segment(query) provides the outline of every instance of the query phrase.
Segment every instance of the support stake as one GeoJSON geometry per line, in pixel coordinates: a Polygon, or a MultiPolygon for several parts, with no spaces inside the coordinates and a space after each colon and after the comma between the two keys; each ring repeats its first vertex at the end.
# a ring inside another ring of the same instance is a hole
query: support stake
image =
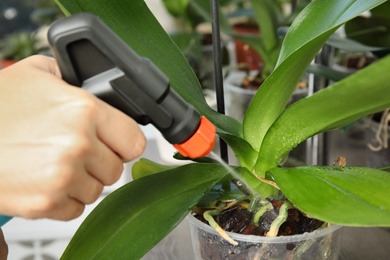
{"type": "MultiPolygon", "coordinates": [[[[219,21],[219,5],[218,0],[211,0],[210,3],[211,7],[212,27],[212,34],[213,56],[214,64],[215,84],[217,104],[217,111],[222,114],[225,114],[224,90],[223,81],[222,65],[221,48],[220,30],[219,21]]],[[[226,142],[220,138],[220,155],[223,161],[228,162],[228,150],[226,142]]]]}

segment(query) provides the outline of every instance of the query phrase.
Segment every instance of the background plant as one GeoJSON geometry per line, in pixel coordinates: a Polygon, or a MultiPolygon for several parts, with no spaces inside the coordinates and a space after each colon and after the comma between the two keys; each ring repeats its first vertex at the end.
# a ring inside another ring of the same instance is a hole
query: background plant
{"type": "Polygon", "coordinates": [[[6,37],[0,41],[0,59],[17,61],[30,56],[41,52],[48,49],[48,46],[42,46],[42,44],[37,37],[36,33],[26,32],[17,32],[12,34],[11,34],[6,37]]]}
{"type": "MultiPolygon", "coordinates": [[[[220,26],[223,33],[233,38],[244,42],[253,48],[261,57],[263,61],[261,75],[263,80],[272,72],[276,64],[280,50],[282,41],[284,34],[282,27],[290,25],[292,21],[299,11],[303,9],[310,1],[305,0],[297,1],[282,1],[264,0],[260,1],[246,0],[225,0],[219,2],[222,11],[220,15],[220,26]],[[238,18],[245,23],[253,24],[259,27],[261,33],[257,34],[238,33],[234,29],[234,23],[232,20],[238,18]],[[284,6],[294,6],[291,13],[286,14],[284,6]]],[[[206,0],[165,0],[164,3],[170,13],[182,22],[185,33],[181,31],[170,36],[176,42],[187,57],[193,58],[198,52],[196,46],[198,47],[196,29],[201,23],[210,23],[212,19],[210,15],[210,1],[206,0]]]]}
{"type": "MultiPolygon", "coordinates": [[[[238,170],[247,184],[263,198],[274,195],[277,191],[273,187],[258,180],[259,176],[276,182],[283,193],[294,206],[309,215],[328,222],[346,225],[373,226],[390,226],[390,202],[385,198],[390,186],[390,177],[387,172],[362,167],[340,167],[310,166],[291,168],[283,168],[278,165],[287,152],[310,136],[346,125],[366,115],[390,106],[390,95],[385,91],[389,84],[386,73],[390,68],[390,57],[386,58],[325,89],[286,108],[286,104],[297,83],[318,51],[339,26],[363,12],[385,2],[378,0],[369,2],[361,0],[316,0],[306,7],[295,20],[285,38],[275,68],[260,88],[250,106],[242,124],[232,118],[219,114],[208,107],[204,100],[200,84],[182,54],[160,26],[143,1],[113,1],[60,0],[61,7],[68,14],[87,11],[97,14],[138,53],[151,59],[171,80],[172,87],[184,98],[210,119],[218,128],[218,133],[233,149],[240,163],[238,170]]],[[[140,258],[182,220],[210,188],[214,187],[222,178],[230,178],[223,167],[216,163],[201,162],[170,169],[146,160],[141,160],[134,168],[136,175],[140,178],[124,186],[107,197],[91,214],[81,226],[64,253],[63,258],[140,258]]]]}
{"type": "Polygon", "coordinates": [[[370,11],[370,15],[366,16],[360,16],[353,19],[346,23],[345,27],[345,31],[348,38],[352,39],[361,43],[367,46],[380,47],[387,49],[387,54],[390,47],[390,19],[389,15],[390,9],[390,2],[386,1],[378,7],[375,8],[370,11]]]}

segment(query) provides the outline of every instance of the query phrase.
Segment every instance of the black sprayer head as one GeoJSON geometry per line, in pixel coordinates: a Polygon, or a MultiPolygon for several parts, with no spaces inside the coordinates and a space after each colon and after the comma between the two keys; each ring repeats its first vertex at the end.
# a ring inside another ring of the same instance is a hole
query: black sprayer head
{"type": "Polygon", "coordinates": [[[64,80],[72,85],[81,87],[130,116],[139,123],[145,125],[149,123],[153,124],[163,135],[182,155],[193,158],[205,156],[213,149],[215,141],[215,126],[197,112],[195,108],[185,101],[170,87],[168,78],[149,60],[139,56],[96,16],[88,13],[82,13],[56,21],[50,28],[48,34],[49,42],[54,56],[59,66],[64,80]]]}

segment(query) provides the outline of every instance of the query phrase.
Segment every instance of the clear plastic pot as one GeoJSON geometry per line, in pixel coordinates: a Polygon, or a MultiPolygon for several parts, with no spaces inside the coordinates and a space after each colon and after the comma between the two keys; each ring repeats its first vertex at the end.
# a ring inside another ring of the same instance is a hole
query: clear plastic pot
{"type": "Polygon", "coordinates": [[[190,224],[190,228],[195,258],[204,260],[219,259],[227,260],[230,259],[240,260],[281,259],[295,259],[306,260],[327,259],[337,259],[339,254],[342,234],[341,226],[333,225],[327,228],[304,234],[291,236],[282,236],[274,238],[249,235],[244,235],[227,232],[231,238],[238,242],[237,246],[232,245],[220,236],[214,229],[200,221],[191,215],[188,218],[190,224]]]}

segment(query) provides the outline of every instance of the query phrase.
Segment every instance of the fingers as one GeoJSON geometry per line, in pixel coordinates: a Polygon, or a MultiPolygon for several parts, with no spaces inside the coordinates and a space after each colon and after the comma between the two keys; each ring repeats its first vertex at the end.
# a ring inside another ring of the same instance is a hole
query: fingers
{"type": "Polygon", "coordinates": [[[120,157],[102,142],[96,141],[89,157],[85,161],[85,167],[87,172],[99,181],[102,185],[111,185],[117,181],[120,177],[123,170],[123,163],[121,157],[120,157]]]}
{"type": "Polygon", "coordinates": [[[77,180],[70,188],[68,192],[68,198],[76,201],[83,205],[86,205],[91,204],[97,200],[101,194],[103,190],[104,186],[100,181],[89,174],[80,174],[77,179],[77,180]]]}
{"type": "MultiPolygon", "coordinates": [[[[141,155],[144,150],[146,141],[143,134],[135,121],[128,116],[104,102],[100,100],[96,99],[100,108],[97,114],[97,133],[100,140],[121,157],[124,163],[136,158],[141,155]]],[[[57,77],[61,77],[61,74],[57,64],[53,59],[43,56],[35,55],[21,62],[23,62],[31,64],[40,70],[44,70],[57,77]]]]}
{"type": "Polygon", "coordinates": [[[36,217],[32,217],[31,219],[35,219],[42,218],[42,214],[43,215],[47,218],[55,220],[68,221],[76,218],[80,216],[81,216],[85,209],[85,204],[79,201],[72,198],[68,198],[66,201],[62,201],[60,205],[54,209],[52,209],[49,211],[41,212],[37,212],[37,213],[36,217]]]}
{"type": "Polygon", "coordinates": [[[86,171],[82,165],[84,161],[80,160],[72,165],[66,167],[62,166],[58,167],[61,171],[56,174],[52,174],[48,183],[50,185],[46,187],[46,191],[25,199],[24,202],[29,204],[18,204],[23,207],[19,210],[25,212],[21,215],[26,218],[35,219],[44,217],[47,218],[59,220],[70,220],[80,216],[83,212],[86,205],[91,204],[99,198],[103,190],[104,186],[100,181],[86,171]],[[73,169],[79,169],[76,171],[73,169]]]}
{"type": "Polygon", "coordinates": [[[63,200],[59,203],[48,208],[41,208],[36,211],[34,211],[26,218],[33,219],[38,219],[43,217],[55,220],[68,221],[76,218],[82,215],[85,209],[86,204],[83,203],[75,199],[69,197],[65,200],[63,200]]]}
{"type": "Polygon", "coordinates": [[[49,194],[37,194],[33,195],[28,198],[19,199],[17,204],[14,203],[14,212],[13,216],[19,216],[28,219],[34,219],[47,218],[57,220],[62,220],[67,221],[78,217],[84,212],[85,206],[88,204],[82,202],[77,199],[73,198],[68,195],[64,195],[61,191],[59,191],[49,194]]]}
{"type": "Polygon", "coordinates": [[[140,156],[145,148],[146,142],[145,137],[136,122],[125,114],[114,108],[99,100],[100,105],[105,112],[97,120],[97,134],[101,141],[105,144],[122,158],[123,162],[128,162],[140,156]]]}
{"type": "MultiPolygon", "coordinates": [[[[141,155],[144,150],[146,141],[143,134],[135,121],[125,114],[102,101],[98,99],[98,101],[103,113],[99,116],[97,128],[99,138],[110,148],[122,158],[123,162],[127,162],[136,158],[141,155]]],[[[33,56],[31,61],[39,68],[49,72],[57,77],[61,77],[61,74],[57,64],[54,60],[43,56],[33,56]]]]}

